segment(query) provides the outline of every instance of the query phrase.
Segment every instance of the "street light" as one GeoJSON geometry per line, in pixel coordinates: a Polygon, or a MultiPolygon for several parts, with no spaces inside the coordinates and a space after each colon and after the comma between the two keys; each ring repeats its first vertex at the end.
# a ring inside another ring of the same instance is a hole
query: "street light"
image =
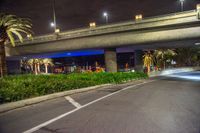
{"type": "Polygon", "coordinates": [[[56,34],[60,33],[60,29],[56,28],[58,29],[55,29],[55,33],[58,33],[56,34]]]}
{"type": "Polygon", "coordinates": [[[197,4],[196,8],[197,12],[197,18],[200,19],[200,4],[197,4]]]}
{"type": "Polygon", "coordinates": [[[197,4],[196,7],[197,11],[199,11],[200,9],[200,4],[197,4]]]}
{"type": "Polygon", "coordinates": [[[33,38],[31,34],[28,34],[27,37],[29,40],[33,40],[33,38]]]}
{"type": "Polygon", "coordinates": [[[96,23],[94,22],[90,22],[92,23],[89,23],[90,28],[95,28],[96,27],[96,23]]]}
{"type": "Polygon", "coordinates": [[[105,12],[103,14],[103,18],[104,16],[107,24],[108,22],[108,14],[109,13],[105,12]]]}
{"type": "Polygon", "coordinates": [[[30,39],[32,36],[31,34],[28,34],[27,37],[28,38],[30,39]]]}
{"type": "Polygon", "coordinates": [[[185,10],[184,9],[184,1],[186,0],[180,0],[181,6],[181,11],[185,10]]]}
{"type": "Polygon", "coordinates": [[[50,25],[51,27],[55,27],[55,26],[54,22],[51,22],[50,25]]]}
{"type": "Polygon", "coordinates": [[[138,14],[140,15],[136,15],[135,18],[136,21],[140,20],[144,19],[143,18],[142,14],[138,14]]]}
{"type": "Polygon", "coordinates": [[[56,15],[55,4],[55,0],[53,0],[53,22],[51,23],[51,27],[54,27],[54,32],[56,32],[57,28],[56,19],[56,15]]]}

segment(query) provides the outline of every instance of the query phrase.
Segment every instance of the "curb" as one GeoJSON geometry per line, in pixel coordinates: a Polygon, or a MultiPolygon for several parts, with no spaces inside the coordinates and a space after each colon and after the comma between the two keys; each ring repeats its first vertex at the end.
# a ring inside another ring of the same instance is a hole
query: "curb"
{"type": "Polygon", "coordinates": [[[98,89],[102,87],[107,87],[113,85],[111,84],[102,84],[104,85],[100,85],[89,87],[78,89],[72,90],[61,92],[56,93],[42,96],[28,99],[23,100],[15,102],[9,103],[4,104],[0,105],[0,113],[2,113],[15,109],[30,105],[42,102],[44,101],[53,99],[65,96],[74,94],[78,93],[85,92],[98,89]]]}

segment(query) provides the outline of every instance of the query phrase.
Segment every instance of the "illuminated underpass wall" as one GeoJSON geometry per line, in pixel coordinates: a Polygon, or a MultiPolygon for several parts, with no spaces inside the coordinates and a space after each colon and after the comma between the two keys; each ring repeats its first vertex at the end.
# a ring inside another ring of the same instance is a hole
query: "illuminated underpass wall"
{"type": "MultiPolygon", "coordinates": [[[[74,65],[84,67],[84,66],[88,66],[95,67],[95,63],[97,62],[99,66],[104,67],[105,67],[104,50],[100,49],[93,49],[91,50],[72,51],[65,52],[53,53],[37,55],[32,55],[21,57],[13,57],[8,59],[8,71],[9,69],[10,73],[14,73],[13,70],[14,70],[12,66],[16,66],[14,65],[9,65],[12,64],[16,64],[16,62],[22,59],[41,58],[52,58],[54,61],[55,66],[58,67],[72,66],[74,65]]],[[[133,68],[134,66],[134,50],[130,48],[118,48],[117,51],[117,59],[118,69],[123,69],[126,67],[133,68]]],[[[17,70],[16,73],[19,73],[20,70],[17,70]]],[[[19,66],[18,68],[15,69],[19,69],[19,66]]]]}

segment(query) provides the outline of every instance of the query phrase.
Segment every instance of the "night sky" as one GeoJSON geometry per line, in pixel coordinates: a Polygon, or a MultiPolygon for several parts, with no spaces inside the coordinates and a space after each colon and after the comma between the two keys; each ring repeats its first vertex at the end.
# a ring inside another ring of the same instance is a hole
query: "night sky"
{"type": "MultiPolygon", "coordinates": [[[[146,17],[164,14],[176,12],[180,11],[180,2],[177,0],[56,0],[56,10],[57,22],[58,26],[61,30],[61,31],[88,26],[88,23],[94,21],[99,25],[105,23],[105,19],[102,16],[102,12],[107,11],[109,14],[109,22],[112,23],[129,20],[133,19],[136,14],[142,14],[146,17]]],[[[31,19],[33,24],[33,30],[35,33],[35,35],[51,33],[53,32],[53,28],[49,26],[53,19],[52,6],[52,0],[0,0],[0,12],[12,14],[22,17],[27,17],[31,19]]],[[[195,9],[197,3],[200,3],[200,0],[185,0],[184,6],[185,5],[184,9],[187,10],[195,9]]]]}

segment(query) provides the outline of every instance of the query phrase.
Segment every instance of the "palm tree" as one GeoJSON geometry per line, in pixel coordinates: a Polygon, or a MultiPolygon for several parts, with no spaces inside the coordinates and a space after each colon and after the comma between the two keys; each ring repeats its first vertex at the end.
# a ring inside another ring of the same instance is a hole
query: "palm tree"
{"type": "Polygon", "coordinates": [[[28,64],[31,68],[31,71],[37,75],[38,73],[38,67],[37,63],[38,65],[38,60],[36,59],[30,59],[28,60],[28,64]]]}
{"type": "Polygon", "coordinates": [[[5,45],[9,41],[12,46],[15,46],[15,39],[18,38],[20,42],[23,42],[23,35],[31,35],[32,33],[31,29],[32,27],[32,26],[29,19],[20,18],[14,15],[12,15],[0,14],[0,71],[1,77],[2,77],[7,74],[6,62],[5,45]]]}
{"type": "Polygon", "coordinates": [[[37,58],[35,60],[34,58],[35,71],[36,76],[38,73],[40,73],[40,65],[43,64],[43,59],[37,58]]]}
{"type": "Polygon", "coordinates": [[[53,66],[54,64],[53,65],[53,60],[48,58],[44,58],[46,59],[42,59],[44,60],[42,61],[45,67],[45,73],[48,73],[48,67],[49,65],[53,66]]]}
{"type": "Polygon", "coordinates": [[[31,67],[31,71],[34,72],[34,59],[29,59],[27,62],[27,64],[31,67]]]}
{"type": "Polygon", "coordinates": [[[150,51],[148,52],[146,52],[143,57],[143,63],[144,67],[148,68],[147,69],[147,73],[149,74],[150,72],[150,68],[152,64],[153,66],[153,57],[150,51]]]}
{"type": "Polygon", "coordinates": [[[154,53],[155,61],[158,67],[159,65],[159,64],[163,66],[164,70],[166,67],[166,62],[168,59],[172,59],[176,54],[176,52],[170,49],[158,49],[160,50],[155,50],[154,53]]]}

